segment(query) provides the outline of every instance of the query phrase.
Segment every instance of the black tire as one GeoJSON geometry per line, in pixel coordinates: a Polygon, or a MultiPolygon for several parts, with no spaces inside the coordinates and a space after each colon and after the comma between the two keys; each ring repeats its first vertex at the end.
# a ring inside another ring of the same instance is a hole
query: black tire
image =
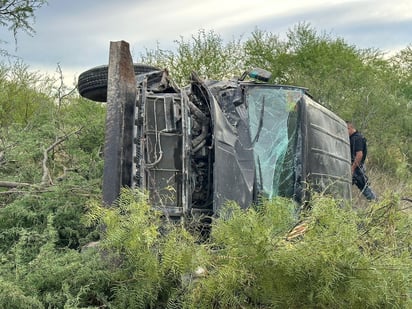
{"type": "MultiPolygon", "coordinates": [[[[90,69],[84,72],[79,75],[78,84],[78,90],[81,96],[88,99],[99,102],[107,102],[107,89],[108,69],[108,65],[102,65],[90,69]]],[[[136,75],[142,74],[154,71],[159,71],[160,69],[156,67],[148,65],[142,64],[134,64],[134,71],[136,75]]]]}

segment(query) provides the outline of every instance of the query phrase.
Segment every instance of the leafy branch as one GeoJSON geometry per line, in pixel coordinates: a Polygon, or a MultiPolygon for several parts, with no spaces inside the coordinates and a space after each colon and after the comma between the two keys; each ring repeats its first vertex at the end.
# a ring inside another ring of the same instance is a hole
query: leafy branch
{"type": "Polygon", "coordinates": [[[0,25],[8,28],[13,34],[16,40],[16,37],[18,30],[22,30],[31,35],[35,33],[35,31],[31,24],[35,19],[34,12],[48,2],[44,0],[0,0],[0,25]]]}

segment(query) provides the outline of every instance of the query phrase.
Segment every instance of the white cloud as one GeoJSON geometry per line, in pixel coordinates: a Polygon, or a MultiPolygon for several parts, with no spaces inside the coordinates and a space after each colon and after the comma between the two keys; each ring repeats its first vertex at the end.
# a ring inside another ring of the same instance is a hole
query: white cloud
{"type": "MultiPolygon", "coordinates": [[[[243,34],[250,34],[256,27],[280,35],[300,22],[307,22],[322,31],[333,32],[356,45],[360,44],[365,47],[390,49],[404,47],[411,43],[412,23],[412,0],[399,0],[395,3],[391,0],[312,0],[253,0],[211,0],[205,1],[183,0],[117,0],[93,0],[81,1],[54,0],[39,11],[35,27],[37,34],[32,38],[23,34],[19,35],[18,54],[31,65],[42,69],[48,67],[50,72],[54,72],[58,61],[61,65],[63,70],[76,76],[89,67],[107,63],[109,46],[110,41],[125,40],[129,42],[133,53],[140,53],[145,48],[155,48],[158,42],[162,49],[170,49],[176,45],[172,42],[183,36],[186,40],[201,29],[214,31],[226,38],[238,38],[243,34]]],[[[0,27],[0,37],[5,38],[9,33],[0,27]]]]}

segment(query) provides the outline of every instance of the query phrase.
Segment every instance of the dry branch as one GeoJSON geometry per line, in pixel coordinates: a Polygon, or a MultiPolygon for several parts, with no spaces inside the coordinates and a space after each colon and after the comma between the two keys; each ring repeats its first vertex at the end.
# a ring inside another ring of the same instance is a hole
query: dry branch
{"type": "Polygon", "coordinates": [[[77,130],[67,134],[59,138],[51,145],[47,148],[43,150],[43,157],[42,164],[43,174],[41,184],[43,186],[49,184],[53,184],[47,165],[48,157],[48,153],[67,139],[72,135],[77,133],[81,131],[83,129],[81,128],[77,130]]]}
{"type": "Polygon", "coordinates": [[[8,181],[0,181],[0,187],[9,188],[15,188],[31,186],[31,184],[27,183],[14,182],[8,181]]]}
{"type": "MultiPolygon", "coordinates": [[[[47,148],[43,149],[43,154],[42,167],[43,173],[41,182],[39,186],[44,186],[49,184],[53,184],[47,165],[48,159],[48,153],[67,139],[72,135],[79,132],[83,129],[81,128],[59,138],[51,145],[47,148]]],[[[0,181],[0,187],[12,189],[24,187],[36,186],[33,184],[21,182],[5,181],[0,181]]],[[[64,177],[65,175],[69,169],[65,168],[64,173],[64,177]]]]}

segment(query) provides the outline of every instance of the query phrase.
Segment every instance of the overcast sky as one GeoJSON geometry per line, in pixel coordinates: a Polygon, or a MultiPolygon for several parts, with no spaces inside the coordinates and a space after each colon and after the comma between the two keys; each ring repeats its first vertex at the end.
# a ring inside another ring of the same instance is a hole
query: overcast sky
{"type": "Polygon", "coordinates": [[[210,0],[204,1],[188,0],[49,0],[49,4],[36,12],[35,34],[32,38],[24,33],[18,33],[17,52],[11,33],[4,28],[0,28],[0,39],[9,43],[1,43],[0,48],[6,49],[22,58],[33,70],[54,73],[58,62],[65,74],[65,83],[70,84],[82,72],[94,66],[108,63],[109,42],[123,40],[130,43],[132,55],[135,59],[146,49],[154,49],[158,44],[160,48],[172,50],[176,47],[174,40],[179,40],[181,36],[187,41],[201,29],[208,31],[212,30],[228,41],[233,39],[246,38],[257,28],[284,37],[287,31],[302,22],[309,24],[319,33],[325,32],[335,37],[343,38],[346,42],[359,48],[375,48],[387,53],[400,50],[412,44],[412,0],[244,0],[210,0]]]}

